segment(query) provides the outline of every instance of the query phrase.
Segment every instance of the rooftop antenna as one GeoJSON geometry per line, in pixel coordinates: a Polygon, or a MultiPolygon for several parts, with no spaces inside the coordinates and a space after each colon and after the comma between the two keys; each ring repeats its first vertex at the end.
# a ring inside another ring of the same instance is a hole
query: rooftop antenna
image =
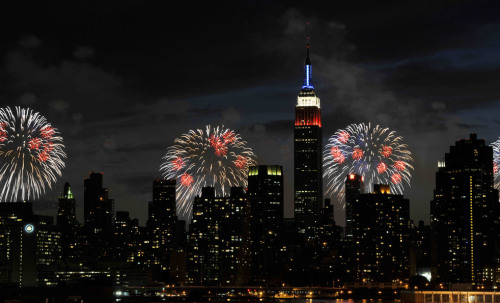
{"type": "Polygon", "coordinates": [[[309,56],[310,40],[310,32],[309,27],[310,29],[310,23],[308,22],[306,22],[306,43],[307,53],[306,60],[309,61],[309,56]]]}

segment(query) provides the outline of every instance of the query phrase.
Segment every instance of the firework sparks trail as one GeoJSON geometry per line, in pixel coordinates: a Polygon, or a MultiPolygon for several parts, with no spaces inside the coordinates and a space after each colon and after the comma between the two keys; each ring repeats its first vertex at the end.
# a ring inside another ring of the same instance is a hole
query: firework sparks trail
{"type": "Polygon", "coordinates": [[[202,187],[209,186],[215,187],[217,195],[227,194],[231,186],[247,186],[247,180],[248,168],[256,164],[255,155],[238,134],[221,126],[216,127],[206,126],[205,130],[199,129],[190,131],[174,140],[174,145],[168,148],[164,158],[164,163],[160,165],[160,170],[165,179],[176,179],[178,184],[176,190],[178,212],[186,217],[191,217],[192,203],[195,196],[200,194],[202,187]]]}
{"type": "Polygon", "coordinates": [[[489,145],[493,148],[493,167],[494,181],[494,185],[495,189],[500,190],[500,142],[500,138],[494,142],[489,145]]]}
{"type": "Polygon", "coordinates": [[[63,159],[67,157],[64,149],[63,140],[57,129],[52,127],[43,116],[33,110],[16,107],[13,111],[10,107],[0,108],[0,201],[23,201],[37,198],[55,183],[65,165],[63,159]]]}
{"type": "Polygon", "coordinates": [[[324,162],[324,176],[327,180],[326,194],[331,196],[337,195],[338,200],[344,203],[344,189],[345,179],[348,174],[354,173],[363,177],[366,190],[371,190],[374,183],[389,184],[393,193],[402,194],[405,186],[410,186],[411,170],[413,170],[411,153],[408,149],[401,136],[397,136],[395,132],[388,129],[361,123],[349,125],[345,130],[339,130],[330,138],[323,154],[324,162]]]}

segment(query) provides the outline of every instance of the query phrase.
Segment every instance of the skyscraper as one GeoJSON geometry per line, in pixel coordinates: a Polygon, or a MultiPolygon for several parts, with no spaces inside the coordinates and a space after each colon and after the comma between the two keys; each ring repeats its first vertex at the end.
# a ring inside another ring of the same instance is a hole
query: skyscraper
{"type": "Polygon", "coordinates": [[[189,269],[189,279],[191,283],[199,285],[224,285],[247,284],[249,265],[248,259],[249,245],[249,201],[242,187],[232,187],[230,197],[216,197],[214,187],[203,187],[201,196],[195,197],[193,205],[193,217],[189,229],[189,251],[188,261],[189,269]]]}
{"type": "Polygon", "coordinates": [[[173,249],[174,236],[177,219],[176,212],[176,180],[155,180],[153,183],[153,201],[149,202],[148,209],[148,217],[147,226],[150,239],[152,263],[166,267],[168,266],[170,253],[173,249]]]}
{"type": "Polygon", "coordinates": [[[310,230],[318,224],[320,216],[323,201],[322,182],[322,136],[321,121],[320,100],[316,95],[312,81],[312,65],[309,56],[309,38],[308,36],[307,49],[307,56],[305,62],[305,69],[304,84],[299,92],[297,104],[295,110],[294,149],[294,189],[295,193],[294,202],[294,215],[299,229],[310,230]]]}
{"type": "Polygon", "coordinates": [[[62,241],[63,257],[64,261],[69,261],[73,260],[77,258],[77,230],[79,226],[76,219],[75,210],[75,199],[70,187],[69,183],[65,183],[63,192],[59,198],[58,212],[57,217],[57,226],[60,228],[62,241]]]}
{"type": "Polygon", "coordinates": [[[164,222],[168,222],[176,218],[176,180],[154,180],[153,183],[153,201],[149,202],[148,213],[148,225],[158,225],[164,222]]]}
{"type": "Polygon", "coordinates": [[[273,165],[250,166],[248,178],[248,194],[250,201],[251,221],[250,219],[251,233],[252,278],[254,282],[269,284],[269,280],[279,272],[280,266],[283,258],[279,255],[282,244],[282,234],[284,211],[283,188],[283,166],[273,165]]]}
{"type": "Polygon", "coordinates": [[[85,226],[88,231],[95,234],[99,233],[112,234],[112,225],[114,206],[114,201],[108,198],[108,189],[103,187],[103,174],[91,172],[88,178],[84,178],[84,214],[85,226]]]}
{"type": "Polygon", "coordinates": [[[352,239],[353,210],[353,206],[360,194],[364,193],[364,188],[363,177],[355,174],[350,174],[346,176],[345,187],[345,217],[346,221],[345,230],[345,237],[348,241],[352,239]]]}
{"type": "Polygon", "coordinates": [[[446,282],[484,284],[491,284],[495,279],[495,270],[497,254],[499,224],[498,191],[494,189],[493,176],[493,151],[491,147],[486,145],[484,139],[477,139],[477,134],[471,134],[469,139],[461,139],[450,147],[450,152],[445,154],[445,161],[438,164],[438,171],[436,175],[436,188],[434,192],[434,199],[431,203],[431,226],[435,242],[437,274],[440,280],[446,282]]]}
{"type": "Polygon", "coordinates": [[[75,199],[70,187],[69,183],[65,183],[63,192],[59,198],[58,212],[57,219],[57,225],[64,229],[71,228],[76,225],[75,204],[75,199]]]}
{"type": "Polygon", "coordinates": [[[81,242],[81,253],[89,264],[99,261],[108,261],[113,259],[113,249],[112,245],[113,227],[114,201],[108,198],[108,189],[103,187],[103,174],[91,172],[88,178],[84,178],[84,231],[81,242]]]}
{"type": "Polygon", "coordinates": [[[409,200],[400,195],[391,195],[389,186],[375,184],[373,193],[366,194],[359,194],[352,204],[352,239],[355,257],[353,261],[354,265],[354,276],[359,281],[392,282],[407,282],[410,276],[409,265],[410,226],[409,213],[409,200]]]}

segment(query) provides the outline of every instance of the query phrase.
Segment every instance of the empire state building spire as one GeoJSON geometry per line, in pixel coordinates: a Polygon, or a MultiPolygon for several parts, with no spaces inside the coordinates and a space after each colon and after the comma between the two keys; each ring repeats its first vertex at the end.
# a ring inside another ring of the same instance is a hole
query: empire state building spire
{"type": "Polygon", "coordinates": [[[307,39],[307,46],[306,44],[307,56],[305,62],[305,71],[304,84],[302,88],[303,89],[314,89],[314,87],[312,83],[312,66],[311,61],[309,57],[310,42],[310,38],[309,36],[305,39],[307,39]]]}
{"type": "MultiPolygon", "coordinates": [[[[304,68],[304,84],[300,90],[297,103],[297,107],[311,107],[320,108],[320,99],[316,95],[312,81],[312,64],[309,56],[310,50],[310,38],[311,37],[307,36],[306,52],[306,56],[304,68]]],[[[319,111],[313,115],[314,117],[303,119],[301,118],[299,123],[307,123],[305,124],[313,123],[321,126],[320,115],[319,111]]]]}

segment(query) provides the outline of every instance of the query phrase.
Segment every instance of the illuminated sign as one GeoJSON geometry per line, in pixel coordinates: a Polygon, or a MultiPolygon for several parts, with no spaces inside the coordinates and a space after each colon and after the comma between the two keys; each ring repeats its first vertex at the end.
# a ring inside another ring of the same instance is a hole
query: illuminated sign
{"type": "Polygon", "coordinates": [[[31,224],[26,224],[24,228],[24,229],[26,233],[30,234],[34,232],[34,226],[31,224]]]}

